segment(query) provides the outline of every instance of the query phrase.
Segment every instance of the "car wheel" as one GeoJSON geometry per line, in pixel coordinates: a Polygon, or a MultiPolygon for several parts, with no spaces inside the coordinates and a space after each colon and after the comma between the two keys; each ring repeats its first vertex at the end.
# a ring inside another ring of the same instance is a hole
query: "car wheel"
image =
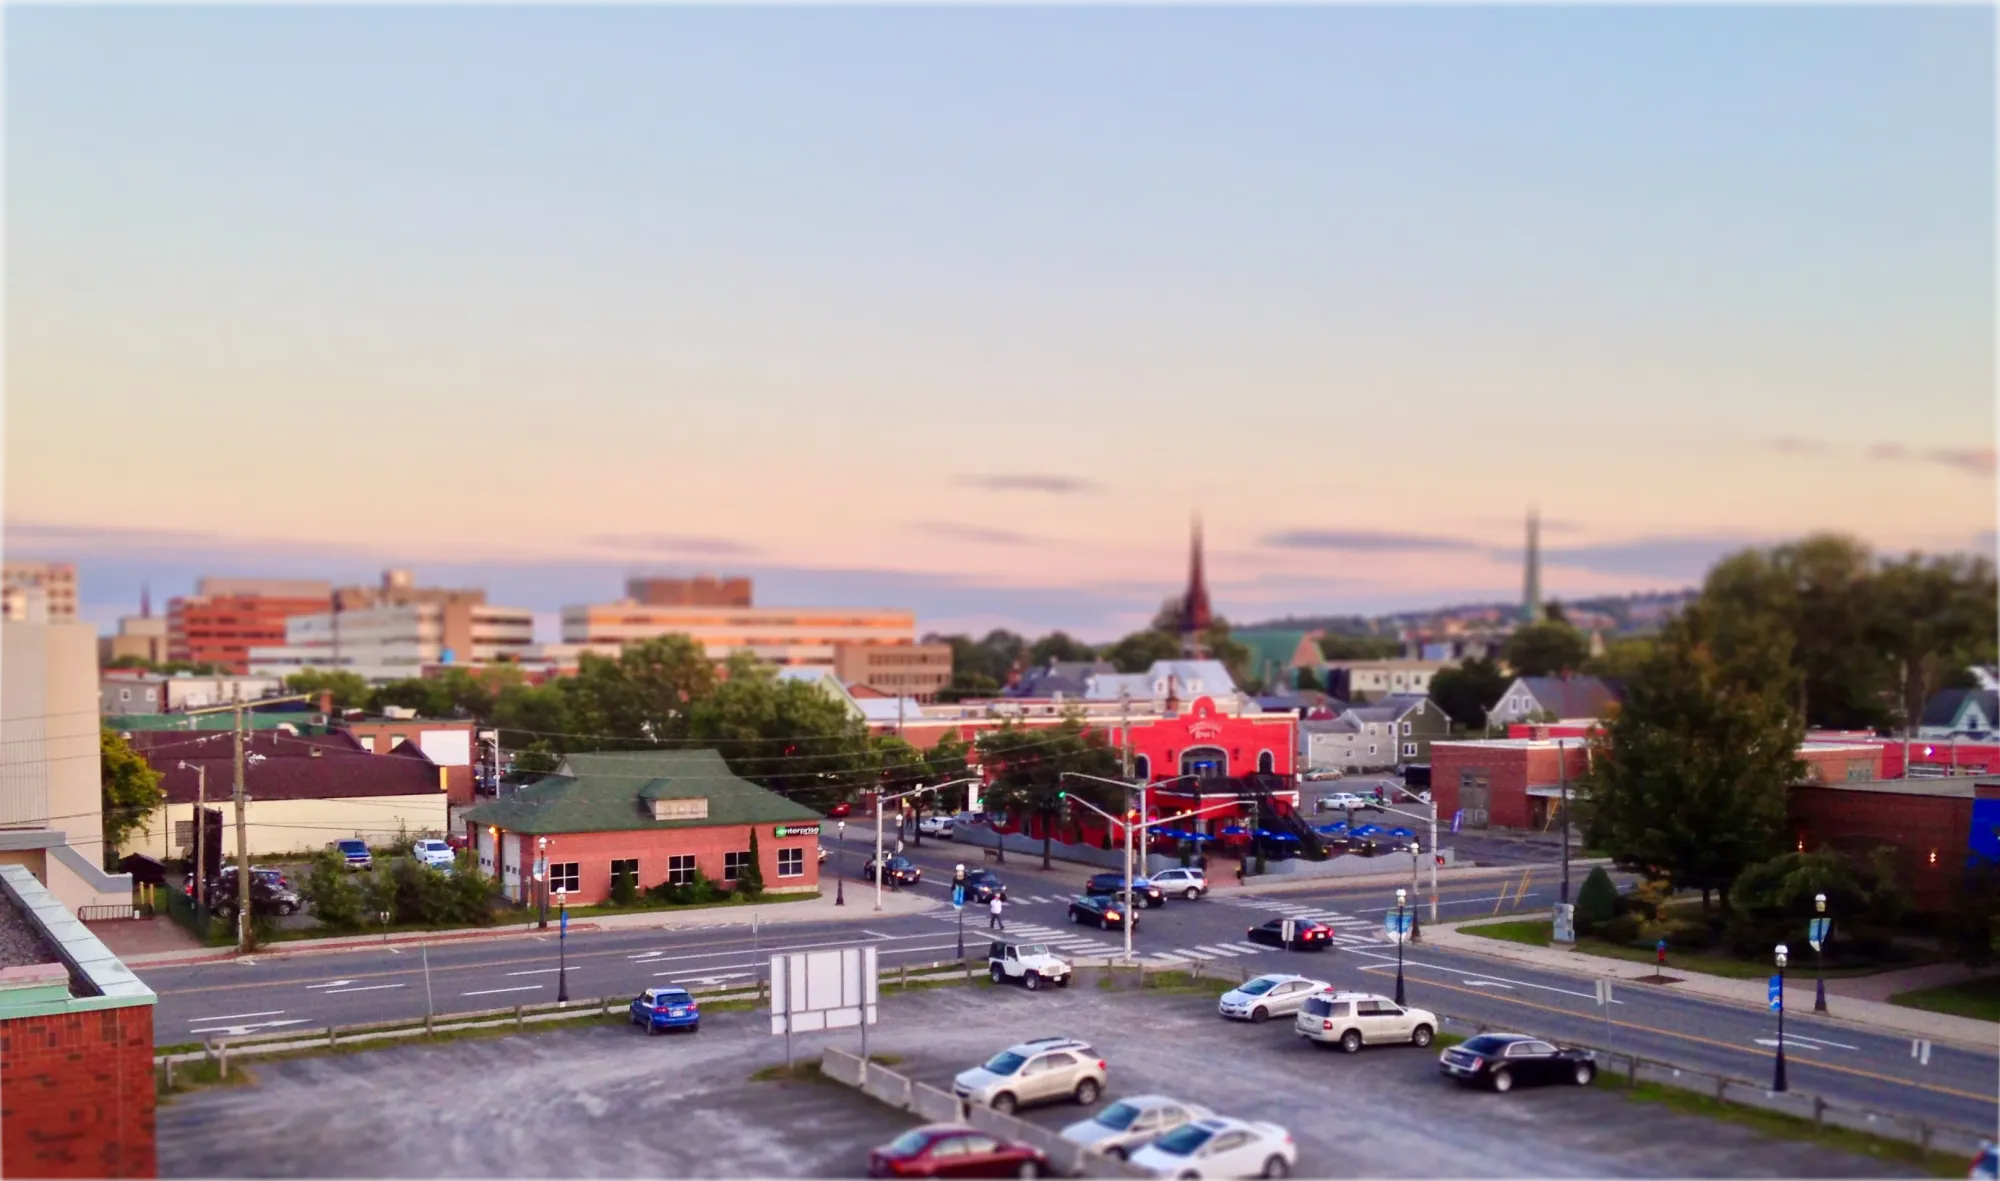
{"type": "Polygon", "coordinates": [[[1069,987],[1071,980],[1071,976],[1066,974],[1056,978],[1056,983],[1059,988],[1065,988],[1069,987]]]}
{"type": "Polygon", "coordinates": [[[1194,887],[1189,887],[1184,893],[1185,900],[1194,901],[1199,899],[1200,894],[1198,889],[1194,887]]]}
{"type": "Polygon", "coordinates": [[[1587,1086],[1591,1084],[1594,1078],[1594,1066],[1587,1062],[1580,1062],[1576,1065],[1574,1076],[1576,1084],[1580,1086],[1587,1086]]]}
{"type": "Polygon", "coordinates": [[[1251,1012],[1251,1021],[1254,1023],[1263,1023],[1268,1021],[1270,1015],[1268,1009],[1263,1006],[1259,1006],[1251,1012]]]}
{"type": "Polygon", "coordinates": [[[1357,1030],[1350,1029],[1344,1032],[1338,1042],[1343,1051],[1351,1054],[1359,1052],[1363,1045],[1362,1037],[1357,1030]]]}
{"type": "Polygon", "coordinates": [[[1419,1048],[1426,1048],[1433,1042],[1433,1031],[1430,1026],[1419,1024],[1413,1032],[1411,1039],[1413,1045],[1419,1048]]]}
{"type": "Polygon", "coordinates": [[[1190,1171],[1180,1175],[1177,1181],[1201,1181],[1200,1174],[1190,1171]]]}
{"type": "Polygon", "coordinates": [[[1511,1091],[1514,1081],[1509,1070],[1503,1068],[1494,1072],[1491,1079],[1491,1085],[1493,1090],[1498,1093],[1505,1093],[1511,1091]]]}
{"type": "Polygon", "coordinates": [[[1265,1162],[1261,1175],[1264,1178],[1286,1178],[1289,1174],[1289,1167],[1282,1156],[1274,1155],[1265,1162]]]}
{"type": "Polygon", "coordinates": [[[688,1031],[691,1035],[699,1032],[699,1022],[692,1024],[688,1027],[688,1031]]]}
{"type": "Polygon", "coordinates": [[[1039,973],[1034,971],[1030,971],[1024,976],[1023,983],[1026,988],[1031,991],[1039,990],[1041,983],[1041,977],[1039,973]]]}
{"type": "Polygon", "coordinates": [[[1017,1178],[1030,1179],[1038,1178],[1041,1174],[1039,1167],[1033,1160],[1022,1162],[1016,1173],[1017,1178]]]}
{"type": "Polygon", "coordinates": [[[991,1101],[992,1109],[1000,1114],[1011,1115],[1016,1111],[1018,1105],[1016,1098],[1012,1093],[1003,1091],[995,1095],[991,1101]]]}
{"type": "Polygon", "coordinates": [[[296,904],[287,902],[280,906],[280,914],[284,916],[290,916],[296,913],[299,908],[296,904]]]}
{"type": "Polygon", "coordinates": [[[1075,910],[1069,910],[1068,915],[1069,921],[1073,924],[1077,924],[1080,922],[1080,918],[1075,910]]]}
{"type": "Polygon", "coordinates": [[[996,985],[1003,983],[1005,979],[1005,973],[1002,967],[995,965],[991,969],[991,981],[996,985]]]}
{"type": "Polygon", "coordinates": [[[1113,1159],[1122,1161],[1127,1159],[1128,1155],[1126,1150],[1123,1147],[1115,1146],[1106,1150],[1106,1155],[1113,1159]]]}
{"type": "Polygon", "coordinates": [[[1096,1102],[1100,1094],[1099,1084],[1093,1079],[1086,1078],[1078,1083],[1074,1092],[1075,1101],[1080,1105],[1088,1106],[1096,1102]]]}

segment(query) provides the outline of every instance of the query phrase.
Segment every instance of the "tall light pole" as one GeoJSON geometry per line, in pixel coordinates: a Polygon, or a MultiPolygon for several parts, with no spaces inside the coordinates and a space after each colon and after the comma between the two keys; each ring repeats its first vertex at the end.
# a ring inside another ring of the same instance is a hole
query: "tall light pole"
{"type": "Polygon", "coordinates": [[[568,1001],[566,977],[566,943],[567,913],[566,904],[567,888],[557,889],[556,894],[559,911],[559,982],[557,1002],[564,1005],[568,1001]]]}
{"type": "MultiPolygon", "coordinates": [[[[1418,893],[1418,866],[1422,851],[1419,841],[1413,838],[1410,844],[1410,850],[1412,858],[1412,881],[1410,889],[1410,894],[1413,899],[1418,893]]],[[[1413,939],[1416,927],[1415,917],[1413,913],[1410,931],[1408,937],[1413,939]]]]}
{"type": "MultiPolygon", "coordinates": [[[[1137,861],[1141,868],[1148,868],[1149,842],[1150,831],[1155,825],[1149,821],[1148,813],[1150,788],[1161,787],[1183,780],[1193,780],[1200,777],[1193,775],[1182,775],[1162,780],[1134,782],[1127,780],[1118,780],[1077,772],[1064,772],[1058,777],[1084,779],[1119,787],[1127,791],[1137,791],[1139,795],[1139,824],[1137,861]]],[[[1131,877],[1131,865],[1127,866],[1128,883],[1131,877]]]]}
{"type": "Polygon", "coordinates": [[[1408,935],[1404,917],[1406,898],[1406,892],[1399,888],[1396,892],[1397,899],[1398,937],[1395,942],[1397,947],[1397,971],[1395,983],[1395,1003],[1399,1006],[1405,1005],[1405,986],[1403,966],[1403,944],[1408,935]]]}
{"type": "MultiPolygon", "coordinates": [[[[1409,812],[1389,806],[1383,806],[1381,810],[1421,821],[1427,819],[1430,827],[1429,849],[1432,855],[1430,877],[1429,920],[1435,924],[1439,921],[1438,908],[1438,866],[1437,861],[1439,847],[1437,807],[1434,798],[1429,804],[1429,814],[1427,818],[1423,814],[1409,812]]],[[[1412,894],[1416,893],[1416,881],[1413,873],[1412,894]]]]}
{"type": "Polygon", "coordinates": [[[1822,917],[1813,925],[1819,929],[1813,932],[1813,937],[1810,941],[1816,954],[1816,991],[1814,1012],[1827,1013],[1824,984],[1824,947],[1830,936],[1830,922],[1826,921],[1827,897],[1823,892],[1814,896],[1816,915],[1822,917]]]}
{"type": "Polygon", "coordinates": [[[184,760],[178,762],[178,768],[195,770],[197,777],[197,806],[195,812],[195,850],[196,872],[194,896],[198,905],[205,906],[207,901],[205,846],[205,764],[190,764],[184,760]]]}
{"type": "Polygon", "coordinates": [[[1788,948],[1780,943],[1775,950],[1775,962],[1777,970],[1777,985],[1774,1002],[1778,1014],[1777,1031],[1777,1045],[1775,1054],[1773,1092],[1786,1092],[1787,1084],[1784,1039],[1784,971],[1787,963],[1788,948]]]}
{"type": "Polygon", "coordinates": [[[963,863],[957,863],[954,868],[953,888],[955,908],[957,912],[957,958],[963,962],[965,956],[963,930],[964,926],[964,909],[968,899],[966,888],[967,869],[963,863]]]}
{"type": "MultiPolygon", "coordinates": [[[[245,748],[245,719],[246,703],[238,701],[230,704],[187,710],[191,727],[197,724],[192,719],[198,715],[228,711],[234,716],[234,786],[235,822],[237,833],[237,919],[239,951],[248,952],[251,948],[251,913],[254,908],[247,848],[247,804],[249,800],[245,784],[246,753],[245,748]]],[[[311,694],[298,694],[290,696],[261,699],[255,704],[272,705],[312,700],[311,694]]],[[[262,762],[262,755],[248,757],[248,762],[262,762]]]]}
{"type": "Polygon", "coordinates": [[[1557,744],[1562,818],[1562,868],[1560,901],[1566,905],[1570,902],[1569,788],[1567,783],[1566,744],[1559,740],[1557,744]]]}
{"type": "MultiPolygon", "coordinates": [[[[1233,801],[1154,820],[1136,823],[1129,814],[1122,822],[1082,797],[1071,797],[1067,791],[1060,791],[1057,800],[1082,804],[1112,824],[1124,823],[1125,829],[1125,853],[1126,917],[1124,925],[1124,960],[1129,963],[1133,959],[1132,934],[1133,917],[1136,912],[1136,891],[1133,884],[1132,865],[1134,829],[1161,825],[1235,807],[1233,801]]],[[[1075,772],[1063,772],[1062,776],[1097,780],[1127,787],[1132,786],[1075,772]]]]}
{"type": "Polygon", "coordinates": [[[844,833],[847,822],[843,819],[836,822],[838,848],[837,853],[836,878],[836,898],[835,905],[844,907],[844,833]]]}
{"type": "Polygon", "coordinates": [[[548,837],[542,836],[537,839],[537,859],[533,875],[540,895],[540,911],[539,928],[545,930],[548,924],[549,883],[548,878],[549,868],[547,857],[548,837]]]}

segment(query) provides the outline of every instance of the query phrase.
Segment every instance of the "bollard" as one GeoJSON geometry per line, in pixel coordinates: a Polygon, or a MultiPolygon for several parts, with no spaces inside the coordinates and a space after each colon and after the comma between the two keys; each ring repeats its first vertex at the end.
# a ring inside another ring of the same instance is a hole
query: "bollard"
{"type": "Polygon", "coordinates": [[[426,1036],[433,1036],[434,1032],[433,1025],[433,1016],[429,1011],[425,1015],[424,1027],[426,1036]]]}
{"type": "Polygon", "coordinates": [[[1628,1056],[1628,1086],[1636,1087],[1637,1079],[1637,1068],[1640,1060],[1635,1056],[1628,1056]]]}
{"type": "Polygon", "coordinates": [[[906,961],[900,965],[900,981],[899,985],[900,989],[906,991],[908,986],[908,963],[906,961]]]}
{"type": "Polygon", "coordinates": [[[1719,1101],[1723,1101],[1728,1083],[1727,1078],[1718,1078],[1716,1081],[1715,1094],[1715,1098],[1719,1101]]]}
{"type": "Polygon", "coordinates": [[[165,1082],[165,1089],[170,1090],[173,1088],[173,1060],[169,1058],[164,1062],[165,1082]]]}
{"type": "Polygon", "coordinates": [[[517,1030],[524,1028],[524,1005],[517,1004],[515,1007],[515,1013],[517,1025],[517,1030]]]}
{"type": "Polygon", "coordinates": [[[1826,1104],[1823,1098],[1816,1094],[1813,1098],[1813,1121],[1816,1128],[1821,1128],[1824,1124],[1824,1115],[1826,1108],[1826,1104]]]}
{"type": "Polygon", "coordinates": [[[329,1025],[326,1030],[328,1042],[327,1043],[330,1049],[334,1047],[336,1043],[336,1030],[334,1026],[329,1025]]]}
{"type": "Polygon", "coordinates": [[[226,1042],[219,1047],[219,1077],[225,1081],[228,1077],[228,1056],[229,1052],[226,1042]]]}
{"type": "Polygon", "coordinates": [[[1931,1125],[1927,1121],[1917,1120],[1917,1126],[1919,1133],[1919,1144],[1921,1156],[1927,1159],[1931,1152],[1931,1147],[1933,1132],[1931,1125]]]}

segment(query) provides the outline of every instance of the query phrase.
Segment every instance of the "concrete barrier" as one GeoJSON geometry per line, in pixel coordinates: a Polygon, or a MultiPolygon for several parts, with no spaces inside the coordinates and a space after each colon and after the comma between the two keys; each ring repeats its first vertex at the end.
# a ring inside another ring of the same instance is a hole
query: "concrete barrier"
{"type": "Polygon", "coordinates": [[[862,1060],[858,1056],[839,1049],[829,1047],[823,1051],[821,1062],[821,1072],[823,1076],[851,1087],[859,1088],[863,1082],[862,1060]]]}
{"type": "Polygon", "coordinates": [[[866,1075],[861,1089],[872,1097],[896,1107],[907,1110],[911,1104],[910,1092],[911,1084],[908,1078],[874,1063],[865,1063],[866,1075]]]}
{"type": "Polygon", "coordinates": [[[911,1110],[920,1117],[929,1122],[964,1122],[964,1113],[963,1105],[957,1097],[945,1091],[920,1082],[912,1082],[910,1088],[911,1110]]]}

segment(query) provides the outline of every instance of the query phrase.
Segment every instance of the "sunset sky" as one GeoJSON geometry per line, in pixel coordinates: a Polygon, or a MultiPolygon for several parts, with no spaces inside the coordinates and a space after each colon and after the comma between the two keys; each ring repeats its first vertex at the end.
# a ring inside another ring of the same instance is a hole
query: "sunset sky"
{"type": "Polygon", "coordinates": [[[1300,611],[1375,610],[1519,595],[1522,516],[1539,503],[1553,596],[1690,585],[1720,552],[1821,528],[1845,528],[1886,549],[1991,550],[1994,526],[1994,15],[1989,8],[673,8],[11,8],[6,24],[6,545],[9,556],[77,559],[92,619],[188,590],[196,574],[298,573],[363,579],[390,563],[542,611],[615,596],[628,568],[755,574],[761,601],[915,607],[925,628],[1058,627],[1102,639],[1139,625],[1184,576],[1190,516],[1204,517],[1217,608],[1238,621],[1300,611]]]}

